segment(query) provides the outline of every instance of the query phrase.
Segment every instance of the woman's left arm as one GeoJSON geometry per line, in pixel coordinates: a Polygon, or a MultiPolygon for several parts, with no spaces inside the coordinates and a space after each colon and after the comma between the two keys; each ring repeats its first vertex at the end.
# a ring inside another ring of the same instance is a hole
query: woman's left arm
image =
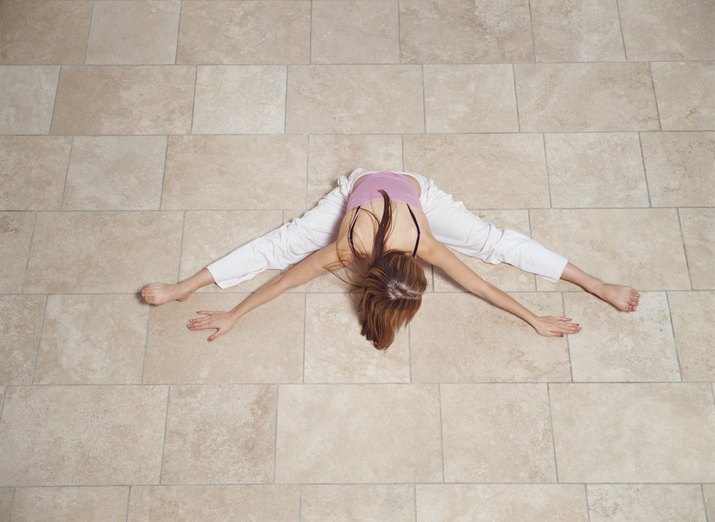
{"type": "Polygon", "coordinates": [[[498,288],[484,280],[459,259],[453,252],[432,237],[420,250],[420,257],[425,261],[441,269],[463,287],[472,293],[507,311],[520,318],[532,326],[540,335],[561,337],[565,334],[574,334],[580,332],[580,326],[567,317],[538,316],[498,288]]]}

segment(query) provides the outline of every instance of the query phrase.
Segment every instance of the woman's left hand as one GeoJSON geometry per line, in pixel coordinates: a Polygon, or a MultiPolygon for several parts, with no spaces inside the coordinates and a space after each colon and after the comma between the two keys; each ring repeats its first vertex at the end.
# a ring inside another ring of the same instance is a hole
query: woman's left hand
{"type": "Polygon", "coordinates": [[[216,311],[197,311],[197,313],[205,317],[191,319],[186,326],[190,330],[216,329],[217,331],[208,337],[208,341],[212,341],[229,331],[235,322],[235,318],[230,312],[216,311]]]}
{"type": "Polygon", "coordinates": [[[579,324],[573,323],[570,318],[564,317],[541,316],[536,318],[532,325],[537,332],[538,333],[543,336],[551,336],[562,337],[566,334],[575,334],[580,332],[581,328],[579,324]]]}

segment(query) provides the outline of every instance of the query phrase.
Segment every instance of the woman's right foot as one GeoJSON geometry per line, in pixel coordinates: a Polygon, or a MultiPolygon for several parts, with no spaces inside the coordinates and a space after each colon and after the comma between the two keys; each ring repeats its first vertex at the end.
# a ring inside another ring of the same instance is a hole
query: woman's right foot
{"type": "Polygon", "coordinates": [[[145,302],[152,305],[161,305],[172,300],[185,301],[190,296],[192,292],[184,287],[180,284],[151,283],[142,288],[141,294],[145,302]]]}
{"type": "Polygon", "coordinates": [[[640,297],[640,293],[636,290],[630,287],[606,283],[601,284],[596,293],[597,295],[620,311],[628,312],[632,312],[636,311],[639,304],[640,297]]]}

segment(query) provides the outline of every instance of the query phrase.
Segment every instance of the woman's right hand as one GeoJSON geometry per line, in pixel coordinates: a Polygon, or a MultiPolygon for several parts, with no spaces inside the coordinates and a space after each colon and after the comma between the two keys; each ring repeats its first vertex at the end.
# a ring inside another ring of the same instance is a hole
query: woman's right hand
{"type": "Polygon", "coordinates": [[[580,325],[572,322],[572,319],[566,317],[540,316],[533,321],[532,325],[539,335],[553,337],[551,336],[562,337],[566,334],[574,334],[579,333],[581,329],[580,325]]]}

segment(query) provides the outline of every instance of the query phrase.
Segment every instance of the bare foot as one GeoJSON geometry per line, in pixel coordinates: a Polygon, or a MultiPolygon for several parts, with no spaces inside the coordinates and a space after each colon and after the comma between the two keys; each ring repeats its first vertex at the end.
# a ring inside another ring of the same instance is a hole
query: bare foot
{"type": "Polygon", "coordinates": [[[160,305],[172,300],[185,301],[190,296],[192,292],[179,284],[150,283],[143,288],[142,287],[141,294],[146,303],[154,305],[160,305]]]}
{"type": "Polygon", "coordinates": [[[632,312],[636,311],[640,297],[640,293],[634,289],[626,286],[616,285],[607,283],[603,283],[595,293],[601,298],[612,305],[618,310],[626,312],[632,312]]]}

